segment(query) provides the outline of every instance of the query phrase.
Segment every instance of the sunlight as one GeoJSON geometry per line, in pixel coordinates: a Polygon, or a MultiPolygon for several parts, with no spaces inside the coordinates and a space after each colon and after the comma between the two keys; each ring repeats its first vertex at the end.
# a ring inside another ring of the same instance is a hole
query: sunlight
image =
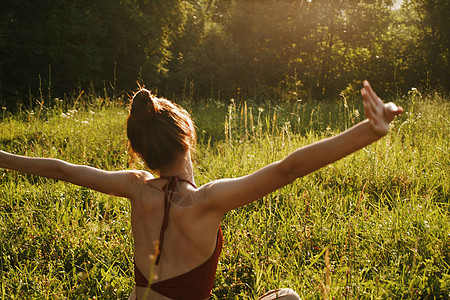
{"type": "Polygon", "coordinates": [[[401,6],[403,2],[403,0],[395,0],[394,2],[393,9],[399,9],[401,6]]]}

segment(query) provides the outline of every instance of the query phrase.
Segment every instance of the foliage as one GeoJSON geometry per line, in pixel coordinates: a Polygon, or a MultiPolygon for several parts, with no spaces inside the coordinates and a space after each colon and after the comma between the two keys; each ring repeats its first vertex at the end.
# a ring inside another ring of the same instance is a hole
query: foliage
{"type": "MultiPolygon", "coordinates": [[[[448,13],[450,6],[450,2],[443,0],[435,0],[431,1],[417,0],[411,0],[405,2],[405,8],[409,8],[403,10],[403,22],[409,23],[410,27],[414,35],[408,40],[404,40],[409,44],[414,42],[416,50],[411,54],[418,55],[414,58],[417,60],[412,66],[416,68],[415,72],[422,72],[426,69],[426,77],[415,74],[409,74],[416,77],[415,81],[422,86],[440,86],[449,89],[450,83],[448,79],[450,75],[449,71],[450,61],[450,17],[448,13]]],[[[404,51],[404,56],[411,55],[410,51],[404,51]]]]}
{"type": "Polygon", "coordinates": [[[378,86],[385,95],[399,95],[414,87],[424,90],[449,89],[449,39],[450,21],[448,0],[404,0],[401,9],[393,9],[393,0],[342,0],[336,1],[314,0],[242,0],[179,0],[159,1],[137,0],[113,1],[18,1],[4,0],[0,5],[0,105],[12,107],[48,90],[47,104],[54,102],[53,97],[62,97],[66,91],[87,90],[91,86],[119,95],[136,86],[136,81],[173,98],[190,99],[252,99],[260,101],[286,99],[292,100],[333,98],[344,91],[353,92],[357,81],[366,78],[378,86]]]}
{"type": "Polygon", "coordinates": [[[30,89],[31,94],[38,95],[41,87],[47,88],[60,98],[66,92],[79,88],[86,89],[93,83],[99,89],[105,87],[119,94],[121,90],[116,91],[116,87],[125,88],[134,87],[137,80],[155,83],[167,72],[166,65],[171,56],[169,48],[172,34],[179,31],[185,21],[182,2],[175,0],[156,1],[138,0],[116,1],[27,1],[7,1],[2,1],[0,24],[0,82],[5,102],[16,101],[30,89]]]}

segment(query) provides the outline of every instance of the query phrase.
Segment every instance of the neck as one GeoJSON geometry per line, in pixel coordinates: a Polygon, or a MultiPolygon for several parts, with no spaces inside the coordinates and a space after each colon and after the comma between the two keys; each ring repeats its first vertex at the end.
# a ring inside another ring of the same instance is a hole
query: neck
{"type": "Polygon", "coordinates": [[[160,176],[163,177],[169,177],[176,176],[181,179],[187,180],[195,184],[194,180],[193,169],[192,163],[190,155],[190,151],[187,152],[187,153],[178,160],[172,164],[166,167],[160,169],[160,176]]]}

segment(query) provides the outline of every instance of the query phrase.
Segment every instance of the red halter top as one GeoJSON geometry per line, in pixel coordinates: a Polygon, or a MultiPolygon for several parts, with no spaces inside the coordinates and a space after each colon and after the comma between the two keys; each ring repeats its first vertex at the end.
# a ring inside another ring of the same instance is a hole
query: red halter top
{"type": "MultiPolygon", "coordinates": [[[[223,244],[223,235],[221,229],[219,228],[216,245],[214,252],[210,258],[200,265],[192,270],[178,276],[161,281],[156,282],[150,285],[151,289],[160,294],[171,299],[178,300],[202,300],[210,297],[213,286],[219,258],[223,244]]],[[[168,182],[164,186],[164,213],[163,222],[160,233],[159,242],[159,253],[154,264],[158,265],[162,250],[164,239],[164,234],[168,224],[168,220],[172,197],[175,189],[179,181],[186,182],[195,187],[195,185],[187,180],[183,180],[175,176],[168,178],[168,182]]],[[[137,267],[134,263],[135,282],[136,286],[143,287],[148,287],[149,283],[147,279],[137,267]]]]}

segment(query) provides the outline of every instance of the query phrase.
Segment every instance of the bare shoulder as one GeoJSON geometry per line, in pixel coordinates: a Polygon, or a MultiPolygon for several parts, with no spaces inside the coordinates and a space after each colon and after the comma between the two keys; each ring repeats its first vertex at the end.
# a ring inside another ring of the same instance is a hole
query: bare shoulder
{"type": "Polygon", "coordinates": [[[212,210],[216,210],[222,214],[255,201],[283,186],[295,180],[295,176],[290,175],[290,173],[286,172],[282,162],[274,162],[250,174],[235,178],[228,178],[215,180],[201,187],[205,203],[205,207],[212,210]]]}
{"type": "Polygon", "coordinates": [[[130,170],[130,172],[135,179],[137,183],[145,184],[149,181],[155,179],[155,178],[150,172],[143,170],[130,170]]]}
{"type": "Polygon", "coordinates": [[[218,210],[222,212],[222,209],[217,209],[217,202],[225,195],[229,188],[232,188],[233,182],[235,183],[239,181],[239,179],[227,178],[219,179],[207,183],[201,186],[197,189],[196,194],[197,205],[200,209],[211,212],[212,211],[218,210]]]}
{"type": "Polygon", "coordinates": [[[154,179],[154,177],[150,172],[142,170],[125,170],[127,171],[123,171],[130,181],[132,183],[133,195],[130,199],[132,201],[138,200],[139,199],[142,192],[142,188],[146,186],[150,181],[154,179]]]}

